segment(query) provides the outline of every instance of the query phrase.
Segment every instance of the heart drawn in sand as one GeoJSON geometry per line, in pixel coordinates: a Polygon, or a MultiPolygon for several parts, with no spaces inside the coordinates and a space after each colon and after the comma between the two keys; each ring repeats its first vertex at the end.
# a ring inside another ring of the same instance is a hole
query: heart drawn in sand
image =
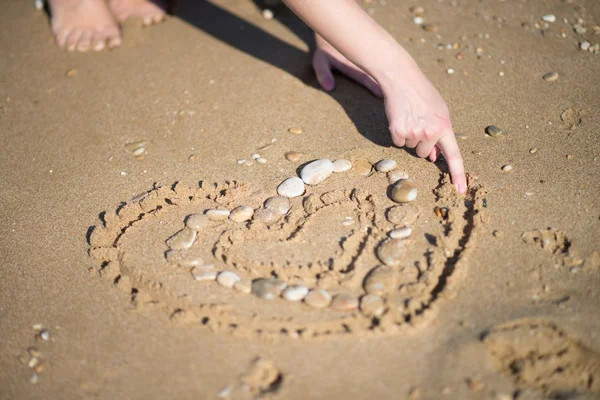
{"type": "Polygon", "coordinates": [[[273,212],[266,200],[273,196],[236,182],[213,184],[156,186],[119,207],[114,213],[103,213],[89,237],[89,253],[95,264],[91,271],[130,295],[132,304],[139,309],[151,307],[163,309],[174,323],[201,323],[214,331],[244,336],[312,338],[325,335],[350,334],[379,335],[412,328],[429,320],[452,295],[466,267],[466,257],[481,218],[484,190],[473,182],[466,198],[458,197],[446,176],[431,184],[431,189],[409,206],[396,204],[387,197],[388,179],[381,173],[367,177],[349,173],[337,174],[320,184],[308,187],[304,195],[288,200],[276,199],[277,207],[273,212]],[[399,216],[410,214],[411,236],[403,239],[391,239],[387,234],[405,223],[399,216]]]}

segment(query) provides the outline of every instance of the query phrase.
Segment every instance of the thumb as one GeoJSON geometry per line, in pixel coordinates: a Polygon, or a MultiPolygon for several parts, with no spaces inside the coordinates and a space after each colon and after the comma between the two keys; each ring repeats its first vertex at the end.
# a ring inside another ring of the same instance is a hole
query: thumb
{"type": "Polygon", "coordinates": [[[324,54],[319,51],[314,53],[313,62],[313,68],[315,72],[317,78],[322,88],[326,91],[332,91],[335,87],[335,80],[332,71],[331,66],[328,59],[324,54]]]}

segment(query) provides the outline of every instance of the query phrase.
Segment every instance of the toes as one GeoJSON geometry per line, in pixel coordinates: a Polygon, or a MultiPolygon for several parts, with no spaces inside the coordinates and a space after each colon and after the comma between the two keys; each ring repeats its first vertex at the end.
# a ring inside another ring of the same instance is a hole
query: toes
{"type": "Polygon", "coordinates": [[[118,37],[110,37],[108,40],[108,48],[111,49],[118,47],[121,45],[121,38],[117,36],[118,37]]]}
{"type": "Polygon", "coordinates": [[[90,50],[92,43],[92,33],[88,31],[85,31],[81,36],[78,42],[77,46],[77,50],[80,52],[86,52],[90,50]]]}
{"type": "Polygon", "coordinates": [[[69,35],[69,31],[62,31],[56,34],[56,43],[60,48],[64,48],[67,42],[67,39],[69,35]]]}
{"type": "Polygon", "coordinates": [[[99,51],[103,50],[106,46],[106,36],[100,33],[95,33],[92,38],[92,49],[95,51],[99,51]]]}
{"type": "Polygon", "coordinates": [[[165,18],[165,15],[161,13],[161,14],[154,15],[153,19],[154,23],[158,24],[159,23],[163,22],[165,18]]]}
{"type": "Polygon", "coordinates": [[[66,40],[66,44],[67,50],[71,52],[76,50],[77,46],[79,40],[83,34],[83,32],[81,31],[74,31],[69,34],[66,40]]]}

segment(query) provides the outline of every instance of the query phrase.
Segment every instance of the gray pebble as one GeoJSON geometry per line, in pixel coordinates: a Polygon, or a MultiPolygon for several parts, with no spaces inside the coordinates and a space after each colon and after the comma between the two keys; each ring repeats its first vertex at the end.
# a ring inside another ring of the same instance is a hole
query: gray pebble
{"type": "Polygon", "coordinates": [[[386,239],[383,243],[379,245],[376,251],[376,254],[380,261],[384,264],[391,267],[395,267],[399,266],[403,263],[406,253],[406,249],[404,240],[399,239],[386,239]]]}
{"type": "Polygon", "coordinates": [[[312,289],[304,299],[305,304],[315,308],[325,308],[329,306],[332,300],[332,296],[324,289],[312,289]]]}
{"type": "Polygon", "coordinates": [[[188,249],[192,246],[195,241],[197,236],[196,231],[188,228],[184,228],[168,239],[166,243],[169,248],[175,250],[183,250],[188,249]]]}
{"type": "Polygon", "coordinates": [[[264,209],[270,210],[276,214],[283,215],[287,214],[291,207],[290,201],[287,197],[279,196],[275,196],[266,200],[264,204],[264,209]]]}
{"type": "Polygon", "coordinates": [[[252,294],[260,298],[267,300],[272,300],[280,296],[283,291],[286,287],[286,283],[279,279],[275,278],[269,278],[267,279],[257,279],[252,282],[252,294]]]}
{"type": "Polygon", "coordinates": [[[368,273],[364,281],[363,286],[365,290],[368,294],[378,295],[379,296],[387,294],[393,291],[396,287],[399,275],[397,271],[388,266],[383,265],[376,267],[368,273]]]}

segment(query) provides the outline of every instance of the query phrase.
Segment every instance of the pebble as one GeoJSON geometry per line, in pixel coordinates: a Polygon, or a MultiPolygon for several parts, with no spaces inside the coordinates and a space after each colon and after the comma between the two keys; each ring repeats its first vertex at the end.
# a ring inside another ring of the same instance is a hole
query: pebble
{"type": "Polygon", "coordinates": [[[44,7],[44,0],[35,0],[34,5],[35,3],[35,8],[38,10],[42,10],[44,7]]]}
{"type": "Polygon", "coordinates": [[[333,172],[338,173],[345,172],[351,169],[352,168],[352,164],[349,160],[343,159],[338,159],[333,162],[333,172]]]}
{"type": "Polygon", "coordinates": [[[587,41],[582,41],[579,46],[581,50],[587,51],[590,47],[591,46],[589,42],[587,41]]]}
{"type": "Polygon", "coordinates": [[[257,159],[256,157],[256,162],[260,164],[265,164],[267,163],[267,159],[266,159],[262,157],[258,157],[257,159]]]}
{"type": "Polygon", "coordinates": [[[406,251],[405,246],[405,242],[400,239],[387,239],[380,245],[379,245],[376,251],[376,254],[380,261],[384,264],[391,267],[395,267],[401,265],[404,260],[406,251]]]}
{"type": "Polygon", "coordinates": [[[404,226],[412,224],[419,216],[419,212],[417,208],[409,204],[405,205],[397,206],[392,207],[387,210],[386,215],[388,221],[395,225],[400,225],[404,226]]]}
{"type": "Polygon", "coordinates": [[[447,74],[451,74],[450,75],[455,73],[455,70],[451,68],[449,68],[446,70],[447,74]]]}
{"type": "Polygon", "coordinates": [[[42,357],[42,353],[35,347],[29,347],[27,350],[29,355],[32,357],[40,358],[42,357]]]}
{"type": "Polygon", "coordinates": [[[247,221],[251,219],[254,213],[254,209],[252,207],[248,206],[238,206],[232,210],[229,216],[229,219],[235,222],[243,222],[247,221]]]}
{"type": "Polygon", "coordinates": [[[300,172],[300,177],[305,184],[312,185],[317,185],[323,181],[333,173],[333,163],[328,159],[320,159],[313,161],[304,166],[300,172]]]}
{"type": "Polygon", "coordinates": [[[252,286],[250,281],[245,280],[241,280],[239,281],[234,283],[234,284],[233,288],[237,291],[242,292],[240,293],[250,294],[251,292],[252,286]]]}
{"type": "Polygon", "coordinates": [[[186,226],[191,229],[195,231],[200,231],[209,226],[209,217],[203,214],[194,214],[190,216],[189,216],[186,222],[186,226]]]}
{"type": "Polygon", "coordinates": [[[559,77],[558,73],[554,72],[548,72],[542,76],[543,80],[550,82],[556,81],[559,77]]]}
{"type": "Polygon", "coordinates": [[[205,215],[212,221],[220,221],[224,220],[228,218],[230,214],[230,211],[225,209],[210,209],[205,212],[205,215]]]}
{"type": "Polygon", "coordinates": [[[393,230],[388,233],[389,237],[393,239],[403,239],[407,238],[411,235],[412,231],[413,230],[409,227],[406,226],[401,228],[395,229],[393,230]]]}
{"type": "Polygon", "coordinates": [[[332,309],[342,311],[349,311],[353,310],[358,309],[359,305],[359,299],[353,295],[347,294],[337,294],[333,299],[330,305],[332,309]]]}
{"type": "Polygon", "coordinates": [[[203,260],[201,257],[197,256],[187,256],[175,262],[180,266],[185,267],[195,267],[203,264],[203,260]]]}
{"type": "Polygon", "coordinates": [[[277,193],[281,196],[291,198],[301,196],[305,191],[305,186],[303,180],[297,177],[290,177],[283,181],[277,188],[277,193]]]}
{"type": "Polygon", "coordinates": [[[247,160],[245,159],[238,159],[237,162],[237,164],[241,165],[245,163],[246,163],[247,160]]]}
{"type": "Polygon", "coordinates": [[[268,9],[264,9],[262,12],[263,19],[264,18],[268,20],[272,20],[274,18],[274,14],[272,10],[268,9]]]}
{"type": "Polygon", "coordinates": [[[324,308],[330,305],[331,301],[332,301],[332,297],[326,290],[322,289],[312,289],[304,299],[304,302],[308,305],[315,308],[324,308]]]}
{"type": "Polygon", "coordinates": [[[30,379],[30,383],[33,384],[37,384],[39,380],[39,376],[36,373],[32,374],[32,375],[30,379]]]}
{"type": "Polygon", "coordinates": [[[289,130],[288,131],[293,134],[297,135],[302,133],[303,132],[302,129],[298,128],[289,128],[289,130]]]}
{"type": "Polygon", "coordinates": [[[432,24],[423,24],[422,27],[423,30],[427,32],[432,32],[434,33],[438,31],[438,29],[436,25],[432,24]]]}
{"type": "Polygon", "coordinates": [[[256,296],[265,300],[272,300],[280,296],[282,292],[286,289],[286,283],[279,279],[275,278],[270,278],[266,279],[257,279],[252,282],[252,288],[251,292],[256,296]]]}
{"type": "Polygon", "coordinates": [[[399,274],[394,270],[388,266],[379,266],[372,269],[363,282],[363,287],[368,294],[380,296],[392,292],[396,287],[399,274]]]}
{"type": "Polygon", "coordinates": [[[206,264],[196,267],[194,267],[191,272],[193,279],[197,281],[214,281],[217,277],[218,272],[214,270],[213,264],[206,264]]]}
{"type": "Polygon", "coordinates": [[[290,202],[288,198],[283,196],[275,196],[266,200],[264,204],[264,209],[270,210],[276,214],[283,215],[287,214],[291,207],[290,202]]]}
{"type": "Polygon", "coordinates": [[[146,149],[143,147],[139,147],[133,150],[133,154],[135,157],[139,157],[143,155],[145,153],[146,149]]]}
{"type": "Polygon", "coordinates": [[[385,159],[376,163],[374,167],[375,167],[376,171],[380,172],[385,173],[389,172],[397,168],[397,163],[395,160],[385,159]]]}
{"type": "Polygon", "coordinates": [[[48,330],[44,329],[39,333],[41,339],[44,341],[48,341],[50,338],[50,334],[48,330]]]}
{"type": "Polygon", "coordinates": [[[530,154],[535,154],[537,152],[537,148],[531,148],[529,151],[530,154]]]}
{"type": "Polygon", "coordinates": [[[552,14],[548,14],[541,17],[541,19],[545,22],[547,22],[552,23],[556,21],[556,16],[552,14]]]}
{"type": "Polygon", "coordinates": [[[279,216],[271,210],[270,210],[262,208],[254,212],[253,220],[258,221],[268,225],[276,221],[277,221],[279,216]]]}
{"type": "Polygon", "coordinates": [[[218,274],[216,278],[217,282],[221,285],[228,288],[233,288],[234,284],[241,281],[240,277],[235,273],[231,271],[223,271],[219,273],[218,274]]]}
{"type": "Polygon", "coordinates": [[[509,164],[505,165],[501,167],[502,171],[509,172],[513,170],[513,166],[509,164]]]}
{"type": "Polygon", "coordinates": [[[413,19],[413,22],[418,25],[422,25],[424,23],[424,19],[423,18],[419,16],[415,16],[413,19]]]}
{"type": "Polygon", "coordinates": [[[383,298],[377,295],[371,294],[366,294],[361,297],[360,302],[360,309],[363,314],[367,316],[372,317],[370,316],[378,317],[382,315],[385,309],[385,304],[383,298]]]}
{"type": "Polygon", "coordinates": [[[290,301],[302,301],[306,297],[309,292],[309,288],[303,285],[293,285],[286,288],[282,293],[282,297],[290,301]]]}
{"type": "Polygon", "coordinates": [[[504,135],[504,131],[501,129],[495,126],[487,126],[485,129],[485,133],[492,137],[497,138],[495,137],[500,137],[504,135]]]}
{"type": "Polygon", "coordinates": [[[410,202],[416,200],[418,193],[417,187],[415,183],[407,180],[402,180],[393,185],[391,192],[391,196],[392,200],[399,203],[403,203],[410,202]]]}
{"type": "Polygon", "coordinates": [[[188,228],[184,228],[167,240],[167,244],[170,249],[177,250],[182,250],[189,249],[194,243],[196,239],[197,235],[196,231],[188,228]]]}
{"type": "Polygon", "coordinates": [[[303,156],[303,154],[298,152],[292,151],[290,151],[285,153],[285,158],[289,161],[294,162],[298,162],[303,156]]]}
{"type": "Polygon", "coordinates": [[[357,160],[354,164],[353,169],[356,174],[364,176],[369,176],[372,172],[372,165],[369,161],[365,160],[357,160]]]}
{"type": "Polygon", "coordinates": [[[351,217],[347,217],[342,221],[342,225],[345,226],[349,226],[355,223],[354,219],[351,217]]]}
{"type": "Polygon", "coordinates": [[[395,170],[394,171],[390,171],[387,176],[390,184],[393,184],[397,182],[402,179],[408,179],[408,175],[405,171],[395,170]]]}

